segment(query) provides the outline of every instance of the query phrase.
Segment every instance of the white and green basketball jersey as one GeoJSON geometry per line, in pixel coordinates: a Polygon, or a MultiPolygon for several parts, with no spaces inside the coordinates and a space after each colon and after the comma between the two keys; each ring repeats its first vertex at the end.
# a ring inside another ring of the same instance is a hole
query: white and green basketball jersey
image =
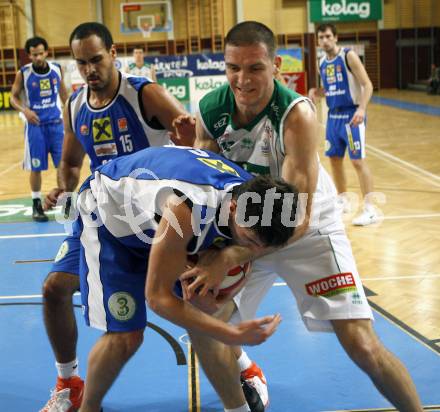
{"type": "Polygon", "coordinates": [[[149,63],[144,63],[140,68],[134,63],[130,63],[128,66],[128,73],[133,75],[145,77],[152,79],[152,67],[149,63]]]}
{"type": "Polygon", "coordinates": [[[280,176],[284,155],[284,147],[283,138],[284,122],[289,112],[300,101],[310,101],[305,97],[284,87],[278,82],[274,80],[275,86],[271,100],[262,112],[250,123],[244,127],[239,128],[234,125],[231,115],[235,110],[235,102],[233,94],[230,88],[227,84],[207,94],[199,101],[199,113],[205,130],[218,144],[223,156],[237,163],[252,174],[269,174],[273,176],[280,176]]]}

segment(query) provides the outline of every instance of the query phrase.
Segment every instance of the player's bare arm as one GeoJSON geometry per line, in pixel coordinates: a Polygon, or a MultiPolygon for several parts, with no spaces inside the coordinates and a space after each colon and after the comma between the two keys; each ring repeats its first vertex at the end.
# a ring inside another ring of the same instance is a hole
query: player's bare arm
{"type": "MultiPolygon", "coordinates": [[[[299,102],[292,110],[287,117],[284,126],[284,145],[285,157],[282,168],[282,178],[296,187],[299,193],[307,195],[307,201],[304,220],[296,229],[291,241],[294,241],[303,235],[308,228],[312,205],[313,197],[317,184],[319,170],[319,166],[317,153],[318,145],[318,125],[315,112],[311,105],[307,102],[299,102]]],[[[297,209],[300,211],[301,207],[297,209]]]]}
{"type": "Polygon", "coordinates": [[[51,191],[46,197],[44,206],[46,210],[50,209],[56,205],[58,197],[64,192],[73,192],[78,185],[82,163],[85,155],[84,149],[76,137],[71,127],[70,123],[68,105],[68,103],[63,110],[64,131],[64,137],[61,161],[57,170],[57,183],[58,187],[51,190],[51,191]]]}
{"type": "Polygon", "coordinates": [[[64,106],[68,98],[68,92],[64,82],[64,71],[61,67],[61,76],[59,88],[59,95],[61,100],[64,106]]]}
{"type": "Polygon", "coordinates": [[[65,134],[61,162],[58,171],[58,181],[59,187],[65,191],[71,192],[77,187],[80,175],[80,171],[85,154],[85,152],[81,144],[75,135],[71,127],[68,106],[67,104],[63,112],[63,117],[65,128],[65,134]]]}
{"type": "Polygon", "coordinates": [[[17,110],[23,113],[27,121],[32,124],[37,125],[39,124],[39,118],[37,114],[23,103],[20,98],[20,95],[23,90],[23,75],[21,71],[18,71],[14,80],[11,91],[11,96],[10,101],[12,106],[17,110]]]}
{"type": "Polygon", "coordinates": [[[178,145],[188,146],[192,146],[195,138],[194,124],[190,122],[177,130],[173,124],[173,121],[180,116],[187,116],[188,114],[183,108],[181,104],[164,88],[156,83],[153,83],[146,86],[142,90],[142,100],[145,113],[144,114],[149,121],[156,117],[160,122],[171,134],[174,143],[178,145]]]}
{"type": "Polygon", "coordinates": [[[196,139],[194,143],[194,147],[199,149],[208,150],[213,151],[211,152],[219,153],[220,149],[217,143],[213,137],[209,135],[209,134],[205,129],[202,121],[199,114],[197,114],[196,119],[196,139]]]}
{"type": "Polygon", "coordinates": [[[317,88],[313,88],[309,89],[308,93],[308,97],[311,99],[314,104],[317,104],[320,99],[324,97],[325,97],[325,92],[324,88],[319,87],[317,88]]]}
{"type": "Polygon", "coordinates": [[[371,98],[373,91],[373,86],[365,69],[365,68],[357,54],[353,51],[349,51],[347,55],[347,60],[350,68],[354,76],[358,81],[361,87],[361,94],[360,99],[359,106],[351,120],[351,124],[356,126],[363,122],[365,118],[365,113],[368,103],[371,98]]]}
{"type": "Polygon", "coordinates": [[[264,341],[274,333],[280,321],[279,315],[267,317],[240,324],[236,326],[230,325],[202,312],[187,302],[175,296],[173,292],[173,285],[185,267],[187,255],[186,246],[193,236],[193,230],[191,224],[191,210],[183,203],[179,203],[179,199],[173,195],[168,198],[155,238],[161,240],[154,244],[150,252],[145,295],[149,306],[161,316],[187,329],[200,333],[204,333],[227,344],[258,344],[264,341]],[[170,253],[173,255],[173,259],[169,259],[170,253]],[[178,230],[175,226],[178,221],[178,230]]]}

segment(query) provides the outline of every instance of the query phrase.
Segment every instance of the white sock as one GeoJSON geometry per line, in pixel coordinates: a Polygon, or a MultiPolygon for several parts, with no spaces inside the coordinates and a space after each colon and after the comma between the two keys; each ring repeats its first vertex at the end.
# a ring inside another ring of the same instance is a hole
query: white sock
{"type": "Polygon", "coordinates": [[[252,362],[245,351],[242,348],[242,352],[240,356],[237,361],[240,369],[240,372],[242,372],[247,369],[252,365],[252,362]]]}
{"type": "Polygon", "coordinates": [[[32,191],[31,193],[32,199],[41,199],[41,193],[40,191],[36,192],[32,191]]]}
{"type": "Polygon", "coordinates": [[[251,411],[247,403],[240,407],[232,409],[224,409],[225,412],[249,412],[251,411]]]}
{"type": "Polygon", "coordinates": [[[58,375],[60,378],[67,379],[73,376],[79,376],[79,363],[77,357],[76,359],[70,362],[66,363],[61,363],[55,362],[56,367],[58,371],[58,375]]]}

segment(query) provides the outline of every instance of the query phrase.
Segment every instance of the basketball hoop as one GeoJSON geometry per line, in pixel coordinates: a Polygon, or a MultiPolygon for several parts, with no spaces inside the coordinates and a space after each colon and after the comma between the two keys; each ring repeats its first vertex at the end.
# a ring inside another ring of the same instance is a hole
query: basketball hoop
{"type": "Polygon", "coordinates": [[[138,28],[141,32],[143,37],[145,38],[149,38],[151,37],[151,33],[153,30],[155,26],[155,19],[153,15],[146,15],[144,16],[138,16],[137,19],[137,23],[138,28]]]}
{"type": "Polygon", "coordinates": [[[148,22],[143,22],[139,28],[141,32],[143,37],[145,38],[149,38],[151,37],[151,33],[153,28],[148,22]]]}

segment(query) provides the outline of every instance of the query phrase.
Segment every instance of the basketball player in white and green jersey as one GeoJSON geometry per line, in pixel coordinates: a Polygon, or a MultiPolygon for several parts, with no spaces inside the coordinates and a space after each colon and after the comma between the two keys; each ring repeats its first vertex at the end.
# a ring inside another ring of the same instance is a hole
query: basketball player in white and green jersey
{"type": "Polygon", "coordinates": [[[230,86],[226,84],[205,96],[199,103],[200,119],[206,132],[214,139],[223,155],[239,164],[246,170],[253,174],[268,174],[280,176],[284,157],[283,136],[284,122],[287,115],[296,104],[309,101],[307,98],[285,87],[279,81],[274,80],[273,94],[269,102],[254,120],[242,127],[238,125],[231,114],[235,104],[235,98],[230,86]]]}
{"type": "Polygon", "coordinates": [[[157,81],[155,69],[154,65],[144,62],[144,51],[142,47],[138,46],[133,49],[133,62],[129,63],[126,72],[130,74],[143,77],[147,77],[155,82],[157,81]]]}
{"type": "MultiPolygon", "coordinates": [[[[274,78],[279,61],[275,54],[275,36],[269,28],[258,22],[247,21],[237,24],[228,32],[225,42],[225,59],[228,84],[209,93],[200,101],[197,119],[195,147],[218,152],[254,174],[269,174],[281,177],[295,186],[301,194],[308,195],[303,219],[299,216],[294,236],[288,245],[261,257],[234,246],[223,248],[217,256],[186,272],[181,278],[196,278],[187,288],[189,298],[199,291],[199,297],[219,285],[228,269],[249,260],[253,260],[252,272],[242,291],[223,309],[222,318],[231,317],[233,323],[253,318],[261,301],[278,276],[284,280],[294,296],[299,311],[306,327],[311,331],[333,331],[349,356],[369,377],[382,394],[399,410],[423,411],[414,385],[407,371],[398,359],[385,348],[376,335],[372,325],[373,316],[365,295],[353,255],[336,202],[336,189],[330,177],[319,162],[317,121],[313,104],[307,99],[281,86],[274,78]]],[[[258,391],[262,405],[251,412],[263,411],[269,402],[266,380],[260,368],[239,348],[233,348],[235,357],[229,349],[220,343],[190,331],[191,341],[210,380],[223,400],[235,398],[237,406],[232,412],[248,412],[248,406],[240,402],[240,389],[238,374],[258,391]]]]}

